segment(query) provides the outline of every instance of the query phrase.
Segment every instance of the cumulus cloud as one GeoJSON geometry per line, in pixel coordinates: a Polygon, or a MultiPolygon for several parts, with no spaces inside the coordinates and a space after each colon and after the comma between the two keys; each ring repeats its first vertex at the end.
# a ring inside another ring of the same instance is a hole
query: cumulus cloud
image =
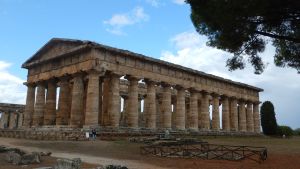
{"type": "Polygon", "coordinates": [[[162,4],[158,1],[160,0],[146,0],[146,4],[147,3],[154,7],[158,7],[162,4]]]}
{"type": "Polygon", "coordinates": [[[274,51],[274,47],[268,45],[266,50],[262,55],[263,60],[269,64],[262,75],[255,75],[253,72],[253,68],[249,65],[243,70],[239,70],[230,72],[226,66],[225,67],[227,58],[231,56],[231,54],[205,45],[206,38],[193,31],[188,31],[176,35],[170,38],[170,43],[175,47],[175,51],[162,51],[160,59],[171,62],[202,71],[229,79],[263,88],[265,91],[261,93],[261,101],[271,100],[276,108],[278,123],[290,125],[293,127],[300,127],[296,119],[300,119],[300,112],[298,106],[298,100],[300,100],[300,95],[295,94],[300,92],[300,80],[299,75],[294,69],[276,67],[273,62],[274,51]]]}
{"type": "Polygon", "coordinates": [[[185,0],[173,0],[173,3],[180,5],[181,5],[185,4],[185,0]]]}
{"type": "Polygon", "coordinates": [[[145,13],[143,8],[139,6],[137,6],[131,11],[127,13],[119,14],[114,14],[109,20],[105,20],[103,23],[108,26],[107,31],[113,34],[120,35],[125,35],[124,31],[123,33],[123,28],[127,26],[133,25],[139,23],[147,21],[149,19],[149,15],[145,13]]]}
{"type": "Polygon", "coordinates": [[[24,104],[25,102],[26,92],[26,88],[23,84],[24,80],[16,76],[15,76],[8,72],[8,68],[12,65],[11,64],[4,61],[0,61],[0,102],[5,103],[9,103],[24,104]]]}

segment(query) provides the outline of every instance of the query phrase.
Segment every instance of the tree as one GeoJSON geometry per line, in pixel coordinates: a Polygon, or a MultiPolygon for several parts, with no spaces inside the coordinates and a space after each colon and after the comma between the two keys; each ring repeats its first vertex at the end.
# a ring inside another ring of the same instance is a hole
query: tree
{"type": "Polygon", "coordinates": [[[300,128],[298,128],[294,130],[294,135],[296,135],[300,136],[300,128]]]}
{"type": "Polygon", "coordinates": [[[264,71],[265,66],[259,53],[263,52],[267,43],[271,42],[276,49],[276,53],[274,57],[274,61],[277,66],[284,67],[290,67],[296,69],[300,73],[300,0],[214,0],[185,0],[191,7],[191,19],[198,33],[208,37],[207,45],[221,49],[228,52],[233,53],[233,57],[227,60],[227,66],[230,71],[244,68],[247,61],[253,65],[256,74],[260,74],[264,71]]]}
{"type": "Polygon", "coordinates": [[[277,130],[277,134],[280,136],[286,135],[284,136],[289,137],[293,135],[294,133],[293,129],[288,126],[283,126],[285,125],[281,126],[278,126],[277,130]]]}
{"type": "Polygon", "coordinates": [[[262,104],[261,109],[261,122],[263,133],[267,135],[275,135],[277,132],[277,123],[275,115],[274,107],[272,103],[270,101],[266,101],[262,104]]]}

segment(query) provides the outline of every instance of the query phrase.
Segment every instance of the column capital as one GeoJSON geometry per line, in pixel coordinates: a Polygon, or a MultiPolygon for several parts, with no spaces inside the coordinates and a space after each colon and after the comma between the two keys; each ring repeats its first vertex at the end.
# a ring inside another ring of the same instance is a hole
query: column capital
{"type": "Polygon", "coordinates": [[[26,85],[28,87],[35,87],[36,85],[36,83],[33,83],[23,82],[23,85],[26,85]]]}
{"type": "Polygon", "coordinates": [[[95,75],[104,76],[106,72],[107,71],[102,70],[104,71],[102,71],[95,69],[90,69],[86,71],[87,75],[95,75]]]}
{"type": "Polygon", "coordinates": [[[122,77],[122,74],[118,72],[106,71],[104,78],[109,77],[114,77],[118,78],[122,77]]]}
{"type": "Polygon", "coordinates": [[[199,93],[200,91],[193,87],[189,87],[191,88],[188,88],[188,91],[192,93],[199,93]]]}
{"type": "Polygon", "coordinates": [[[214,92],[210,94],[212,95],[210,96],[215,97],[220,97],[221,95],[217,93],[214,92]]]}
{"type": "Polygon", "coordinates": [[[143,81],[144,82],[148,85],[152,84],[155,85],[159,83],[157,81],[146,78],[144,78],[143,81]]]}
{"type": "Polygon", "coordinates": [[[172,85],[168,83],[164,82],[162,82],[160,83],[162,87],[166,88],[167,87],[171,87],[172,85]]]}
{"type": "Polygon", "coordinates": [[[173,87],[177,90],[184,90],[185,88],[181,85],[176,85],[173,87]]]}
{"type": "Polygon", "coordinates": [[[124,78],[130,81],[138,81],[143,78],[137,76],[131,75],[125,75],[125,77],[124,78]]]}

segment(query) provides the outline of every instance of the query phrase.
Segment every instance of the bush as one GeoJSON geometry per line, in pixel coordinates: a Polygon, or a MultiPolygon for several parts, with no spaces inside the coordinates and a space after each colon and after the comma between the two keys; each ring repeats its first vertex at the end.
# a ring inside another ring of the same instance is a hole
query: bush
{"type": "Polygon", "coordinates": [[[294,135],[296,135],[300,136],[300,128],[298,128],[294,130],[294,135]]]}
{"type": "Polygon", "coordinates": [[[288,126],[278,126],[277,129],[277,133],[279,136],[283,136],[284,135],[287,137],[289,137],[293,135],[294,131],[288,126]]]}

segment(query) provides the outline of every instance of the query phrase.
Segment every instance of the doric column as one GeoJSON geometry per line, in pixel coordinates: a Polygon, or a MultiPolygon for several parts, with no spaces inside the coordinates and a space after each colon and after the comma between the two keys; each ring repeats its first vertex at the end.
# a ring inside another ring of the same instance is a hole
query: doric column
{"type": "Polygon", "coordinates": [[[254,128],[253,117],[253,103],[249,101],[248,103],[247,101],[247,107],[246,118],[247,128],[247,132],[254,132],[254,128]]]}
{"type": "Polygon", "coordinates": [[[254,120],[253,118],[254,124],[254,132],[259,133],[261,132],[260,122],[259,107],[259,102],[255,102],[253,105],[253,116],[254,120]]]}
{"type": "Polygon", "coordinates": [[[237,101],[235,97],[232,97],[230,100],[230,129],[233,131],[238,131],[238,114],[237,105],[237,101]]]}
{"type": "Polygon", "coordinates": [[[34,112],[35,95],[35,86],[32,84],[26,84],[27,86],[27,91],[26,102],[24,114],[24,121],[23,125],[25,128],[29,128],[31,126],[33,114],[34,112]]]}
{"type": "Polygon", "coordinates": [[[190,89],[190,106],[189,119],[188,117],[189,121],[189,129],[192,130],[197,131],[198,129],[198,100],[199,93],[195,90],[194,89],[190,89]]]}
{"type": "Polygon", "coordinates": [[[242,100],[240,100],[239,103],[239,131],[241,131],[245,132],[246,130],[246,117],[245,106],[245,102],[242,100]]]}
{"type": "Polygon", "coordinates": [[[108,113],[109,95],[111,79],[109,76],[110,75],[106,75],[103,79],[103,88],[102,93],[103,91],[102,111],[101,124],[104,126],[109,126],[110,124],[110,118],[108,113]]]}
{"type": "Polygon", "coordinates": [[[119,127],[120,111],[120,95],[119,91],[120,89],[119,85],[120,81],[120,75],[112,73],[111,75],[110,73],[110,78],[111,78],[110,82],[108,106],[108,114],[110,118],[110,124],[108,124],[112,127],[116,127],[115,128],[119,127]]]}
{"type": "Polygon", "coordinates": [[[171,129],[171,117],[172,113],[171,100],[171,86],[169,84],[163,83],[162,84],[163,89],[162,96],[162,109],[161,113],[163,117],[162,128],[167,129],[171,129]]]}
{"type": "Polygon", "coordinates": [[[138,103],[139,105],[138,98],[138,83],[139,79],[135,77],[131,76],[127,76],[126,78],[128,79],[130,83],[128,89],[128,113],[127,111],[128,119],[128,127],[133,128],[138,128],[138,103]]]}
{"type": "Polygon", "coordinates": [[[175,117],[175,129],[182,130],[186,129],[185,128],[185,112],[186,114],[185,105],[185,90],[184,88],[180,86],[176,86],[177,92],[176,104],[175,117]]]}
{"type": "Polygon", "coordinates": [[[200,128],[203,130],[209,130],[210,128],[210,124],[209,107],[209,93],[208,93],[204,91],[202,92],[201,105],[201,122],[197,125],[199,126],[200,124],[200,128]]]}
{"type": "Polygon", "coordinates": [[[37,86],[37,87],[36,103],[35,104],[33,117],[32,126],[42,126],[43,124],[44,117],[45,101],[45,87],[43,83],[39,83],[37,86]]]}
{"type": "Polygon", "coordinates": [[[59,79],[60,81],[59,83],[60,87],[58,105],[58,109],[56,117],[56,125],[68,125],[70,117],[71,99],[70,93],[69,78],[65,76],[59,79]]]}
{"type": "Polygon", "coordinates": [[[46,99],[45,111],[44,118],[44,125],[55,125],[56,117],[56,81],[54,80],[49,80],[48,83],[48,85],[46,99]]]}
{"type": "Polygon", "coordinates": [[[87,76],[88,80],[86,103],[85,124],[85,127],[98,126],[99,126],[99,78],[100,74],[98,71],[93,70],[89,71],[87,76]]]}
{"type": "Polygon", "coordinates": [[[219,95],[214,93],[212,96],[213,96],[213,103],[212,118],[212,129],[215,130],[219,130],[220,128],[220,122],[219,107],[219,95]]]}
{"type": "Polygon", "coordinates": [[[145,99],[144,106],[145,104],[144,110],[144,114],[146,117],[146,128],[153,129],[157,128],[156,127],[156,93],[155,84],[154,82],[149,80],[145,80],[147,87],[147,95],[145,99]]]}
{"type": "Polygon", "coordinates": [[[82,75],[76,75],[73,79],[72,100],[71,103],[70,126],[73,127],[82,127],[83,121],[83,108],[84,90],[84,86],[83,82],[82,75]]]}
{"type": "Polygon", "coordinates": [[[99,104],[98,102],[99,106],[98,111],[99,112],[98,117],[98,123],[99,125],[103,125],[102,122],[102,118],[103,112],[102,107],[103,109],[103,97],[102,99],[103,93],[103,86],[102,84],[103,78],[100,78],[99,83],[99,104]]]}
{"type": "Polygon", "coordinates": [[[229,106],[229,101],[227,96],[223,96],[222,99],[222,129],[225,131],[230,131],[230,121],[229,106]]]}

